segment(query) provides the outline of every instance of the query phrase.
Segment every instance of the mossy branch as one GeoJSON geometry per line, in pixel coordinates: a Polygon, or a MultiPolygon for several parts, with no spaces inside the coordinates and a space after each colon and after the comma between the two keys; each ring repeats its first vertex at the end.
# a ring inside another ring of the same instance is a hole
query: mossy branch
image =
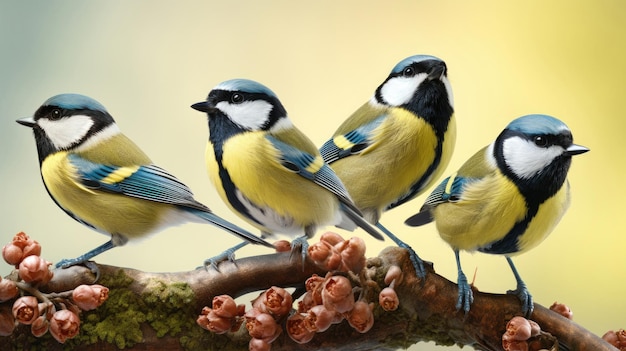
{"type": "MultiPolygon", "coordinates": [[[[264,290],[271,286],[300,287],[311,274],[326,274],[309,260],[302,266],[299,258],[286,252],[240,259],[234,263],[224,262],[219,266],[220,271],[199,269],[187,272],[169,273],[148,273],[126,268],[98,265],[101,277],[99,283],[111,288],[109,300],[100,308],[83,314],[80,334],[62,346],[48,335],[38,339],[33,338],[27,325],[18,327],[10,337],[0,337],[0,350],[14,350],[115,350],[122,348],[129,350],[157,349],[162,350],[247,350],[249,338],[243,327],[239,332],[217,335],[201,329],[195,321],[203,306],[210,305],[213,296],[226,294],[237,297],[249,292],[264,290]]],[[[368,266],[377,284],[382,288],[385,274],[391,264],[401,266],[405,276],[395,288],[400,300],[400,308],[393,312],[385,312],[378,306],[375,311],[375,325],[368,333],[360,334],[343,322],[315,336],[311,342],[301,345],[294,343],[284,332],[272,345],[272,350],[392,350],[406,347],[421,341],[432,341],[444,345],[466,345],[481,350],[502,350],[501,338],[508,320],[520,314],[520,305],[516,296],[491,294],[474,291],[475,300],[468,315],[455,310],[457,288],[455,284],[435,273],[430,266],[425,281],[416,278],[406,250],[392,247],[386,249],[377,257],[368,259],[368,266]]],[[[535,309],[530,319],[536,321],[546,333],[542,334],[547,349],[559,349],[607,351],[616,349],[577,324],[535,303],[535,309]]],[[[53,280],[42,290],[67,291],[81,284],[93,284],[95,277],[86,267],[72,267],[65,270],[56,270],[53,280]]]]}

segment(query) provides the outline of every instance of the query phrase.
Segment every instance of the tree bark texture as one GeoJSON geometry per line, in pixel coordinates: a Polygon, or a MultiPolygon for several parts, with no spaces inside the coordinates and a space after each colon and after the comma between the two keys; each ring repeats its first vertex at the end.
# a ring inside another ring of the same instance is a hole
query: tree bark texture
{"type": "MultiPolygon", "coordinates": [[[[117,350],[121,348],[131,350],[247,350],[249,338],[245,327],[234,333],[216,335],[199,327],[195,322],[203,306],[210,306],[213,296],[226,294],[236,297],[251,292],[264,290],[272,286],[301,287],[313,273],[323,276],[327,273],[308,260],[303,265],[299,256],[286,253],[279,253],[240,259],[234,262],[221,262],[218,272],[212,268],[176,273],[148,273],[126,268],[98,265],[100,276],[98,283],[110,288],[109,300],[96,310],[81,313],[81,334],[63,344],[59,344],[47,334],[41,338],[33,338],[29,326],[19,326],[10,337],[0,337],[0,350],[117,350]]],[[[521,314],[519,301],[516,296],[484,293],[474,290],[474,301],[468,315],[455,309],[457,286],[428,268],[428,274],[423,281],[416,277],[407,253],[404,249],[389,247],[377,257],[368,259],[367,268],[373,279],[371,290],[378,292],[386,286],[383,281],[390,264],[398,265],[403,270],[403,280],[395,286],[401,305],[396,311],[386,312],[376,304],[374,328],[361,335],[344,321],[317,335],[308,344],[296,344],[284,331],[272,344],[272,350],[391,350],[407,347],[421,341],[432,341],[444,345],[465,345],[480,350],[502,350],[502,338],[508,319],[521,314]]],[[[536,303],[531,318],[541,326],[543,347],[550,350],[617,350],[577,324],[536,303]]],[[[86,267],[73,267],[63,270],[56,269],[54,279],[42,290],[58,292],[70,290],[80,284],[93,284],[96,276],[86,267]]],[[[249,307],[248,301],[237,301],[249,307]]]]}

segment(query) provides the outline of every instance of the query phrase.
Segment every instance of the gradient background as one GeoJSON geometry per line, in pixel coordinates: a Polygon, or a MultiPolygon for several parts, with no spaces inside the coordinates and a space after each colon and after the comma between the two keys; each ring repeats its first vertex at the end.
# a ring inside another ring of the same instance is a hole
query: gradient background
{"type": "MultiPolygon", "coordinates": [[[[203,99],[211,88],[227,78],[244,77],[263,82],[279,95],[294,122],[320,146],[349,114],[367,100],[398,60],[417,53],[437,55],[447,62],[454,93],[459,132],[456,150],[446,174],[456,169],[479,148],[491,142],[511,119],[530,113],[546,113],[562,119],[572,128],[576,142],[593,150],[575,158],[570,173],[573,196],[572,208],[545,243],[514,261],[537,302],[548,306],[556,300],[572,307],[577,322],[598,334],[625,326],[624,239],[626,188],[615,182],[624,170],[624,100],[626,80],[626,7],[622,1],[595,1],[582,5],[567,1],[500,2],[422,1],[387,2],[367,1],[266,2],[248,1],[201,1],[178,2],[158,1],[115,1],[87,2],[65,1],[0,2],[0,75],[1,117],[0,121],[1,201],[0,243],[7,243],[16,232],[24,231],[43,244],[43,256],[50,261],[77,256],[107,240],[64,215],[48,197],[41,183],[32,133],[13,121],[31,115],[46,98],[65,91],[90,95],[106,106],[123,130],[159,164],[188,184],[202,202],[224,217],[245,225],[223,205],[208,182],[203,159],[207,130],[205,117],[188,106],[203,99]]],[[[98,256],[98,262],[150,271],[187,271],[238,241],[233,237],[210,226],[189,224],[98,256]]],[[[421,206],[424,196],[385,215],[382,223],[411,243],[422,257],[435,262],[436,271],[452,280],[457,279],[453,253],[438,236],[433,225],[413,230],[401,223],[421,206]]],[[[481,291],[504,292],[516,285],[503,257],[463,254],[463,265],[470,279],[477,268],[475,284],[481,291]]],[[[376,255],[386,244],[368,242],[368,255],[376,255]]],[[[238,256],[267,252],[263,249],[246,248],[238,256]]],[[[433,345],[420,343],[413,350],[434,349],[433,345]]]]}

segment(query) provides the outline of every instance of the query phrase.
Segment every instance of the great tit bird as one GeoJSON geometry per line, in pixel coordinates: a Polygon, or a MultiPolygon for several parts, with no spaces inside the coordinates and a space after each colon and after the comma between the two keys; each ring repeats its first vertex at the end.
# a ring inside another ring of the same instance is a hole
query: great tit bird
{"type": "Polygon", "coordinates": [[[495,141],[475,154],[455,173],[441,182],[429,196],[419,213],[406,220],[406,225],[419,226],[434,220],[439,234],[454,249],[458,271],[458,297],[456,308],[468,312],[473,299],[472,291],[462,270],[459,258],[459,250],[476,251],[505,256],[517,282],[517,289],[509,292],[517,295],[521,300],[523,314],[530,315],[533,309],[533,300],[510,257],[525,252],[541,243],[557,225],[570,204],[570,191],[567,176],[572,156],[588,152],[588,148],[574,144],[571,131],[561,120],[545,115],[528,115],[513,120],[500,134],[495,141]]]}
{"type": "Polygon", "coordinates": [[[333,169],[346,186],[356,205],[370,222],[374,223],[398,245],[409,250],[417,275],[423,279],[425,272],[422,261],[410,247],[379,223],[382,212],[398,206],[416,197],[428,188],[438,179],[449,162],[454,148],[456,136],[456,125],[453,107],[453,96],[445,62],[436,57],[425,55],[415,55],[400,61],[370,99],[343,122],[331,138],[320,149],[322,157],[333,169]]]}
{"type": "Polygon", "coordinates": [[[66,267],[87,261],[93,257],[114,247],[124,245],[128,240],[144,237],[167,227],[189,221],[210,223],[252,243],[273,247],[270,243],[215,215],[206,206],[195,200],[189,188],[169,173],[153,164],[146,154],[121,132],[114,120],[102,104],[89,97],[76,94],[62,94],[51,97],[35,112],[34,116],[17,120],[19,124],[32,128],[36,142],[42,179],[46,189],[56,204],[75,220],[97,231],[111,236],[110,241],[74,259],[63,260],[56,266],[66,267]]]}
{"type": "Polygon", "coordinates": [[[323,160],[313,142],[295,126],[289,118],[285,109],[275,93],[260,83],[244,79],[233,79],[221,83],[211,90],[206,100],[190,107],[208,114],[209,135],[205,157],[210,179],[225,203],[236,213],[261,231],[264,238],[276,233],[298,236],[301,245],[306,245],[306,238],[313,236],[319,226],[333,224],[345,229],[352,230],[359,226],[378,239],[382,240],[382,235],[362,217],[341,181],[323,160]]]}

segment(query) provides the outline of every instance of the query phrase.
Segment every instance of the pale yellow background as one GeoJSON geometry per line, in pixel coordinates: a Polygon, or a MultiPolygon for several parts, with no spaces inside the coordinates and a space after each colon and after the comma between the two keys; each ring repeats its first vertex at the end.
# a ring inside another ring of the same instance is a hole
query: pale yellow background
{"type": "MultiPolygon", "coordinates": [[[[413,54],[432,54],[446,60],[454,92],[459,131],[456,152],[447,173],[451,172],[479,148],[490,142],[511,119],[529,113],[548,113],[564,120],[573,130],[575,141],[593,150],[574,159],[570,174],[573,197],[572,207],[552,235],[539,247],[515,260],[537,303],[565,302],[573,309],[576,321],[600,335],[609,329],[625,327],[626,298],[625,264],[624,163],[624,102],[626,73],[626,8],[623,1],[533,1],[515,2],[489,1],[203,1],[1,2],[0,7],[0,127],[1,195],[0,243],[4,244],[21,229],[43,244],[43,256],[50,261],[74,257],[104,242],[106,238],[76,223],[57,208],[42,186],[31,132],[13,121],[32,114],[45,99],[60,92],[78,92],[94,97],[107,107],[125,133],[138,143],[155,161],[187,183],[202,202],[224,217],[243,225],[221,202],[209,184],[202,158],[207,134],[205,117],[188,106],[203,99],[211,88],[223,80],[242,76],[263,82],[279,95],[294,122],[320,146],[349,114],[369,98],[397,61],[413,54]]],[[[233,237],[210,226],[186,225],[99,256],[98,262],[153,271],[187,271],[238,241],[233,237]]],[[[415,247],[422,257],[435,262],[436,271],[453,280],[457,278],[453,253],[438,236],[433,225],[416,229],[403,226],[403,220],[420,208],[423,196],[385,215],[381,221],[415,247]]],[[[466,253],[461,257],[470,280],[476,267],[476,286],[482,291],[503,292],[515,284],[504,258],[466,253]]],[[[390,241],[368,245],[368,255],[375,255],[390,241]]],[[[239,256],[268,251],[251,247],[240,252],[239,256]]],[[[421,343],[414,350],[434,349],[434,345],[421,343]]]]}

